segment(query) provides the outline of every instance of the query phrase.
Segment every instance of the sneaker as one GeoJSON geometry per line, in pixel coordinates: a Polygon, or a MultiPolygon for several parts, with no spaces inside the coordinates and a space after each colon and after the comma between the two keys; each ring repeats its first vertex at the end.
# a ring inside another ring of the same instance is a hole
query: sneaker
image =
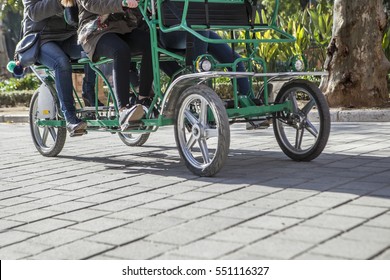
{"type": "Polygon", "coordinates": [[[80,120],[76,123],[67,123],[66,127],[69,133],[70,133],[70,137],[76,136],[80,136],[84,134],[86,134],[87,123],[81,120],[80,120]]]}
{"type": "MultiPolygon", "coordinates": [[[[148,112],[149,109],[153,100],[151,97],[147,97],[149,98],[144,98],[140,100],[139,99],[135,102],[138,104],[142,105],[145,112],[148,112]]],[[[157,110],[156,105],[153,109],[151,118],[152,117],[155,118],[157,118],[159,114],[158,108],[157,110]]]]}
{"type": "Polygon", "coordinates": [[[129,126],[129,123],[139,121],[144,115],[144,111],[141,105],[138,104],[131,107],[132,108],[127,108],[120,112],[119,121],[120,126],[122,131],[126,130],[129,126]]]}

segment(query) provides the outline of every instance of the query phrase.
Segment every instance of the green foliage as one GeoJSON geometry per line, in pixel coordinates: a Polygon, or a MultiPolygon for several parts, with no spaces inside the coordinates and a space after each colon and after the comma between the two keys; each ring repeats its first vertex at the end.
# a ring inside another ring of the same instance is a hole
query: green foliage
{"type": "Polygon", "coordinates": [[[0,107],[13,107],[18,105],[29,106],[30,101],[32,97],[34,91],[30,90],[23,90],[21,91],[1,92],[0,93],[0,107]]]}
{"type": "Polygon", "coordinates": [[[21,90],[34,90],[39,87],[40,83],[38,79],[32,74],[28,74],[22,78],[18,79],[14,78],[8,79],[4,81],[0,81],[0,92],[9,92],[21,90]]]}

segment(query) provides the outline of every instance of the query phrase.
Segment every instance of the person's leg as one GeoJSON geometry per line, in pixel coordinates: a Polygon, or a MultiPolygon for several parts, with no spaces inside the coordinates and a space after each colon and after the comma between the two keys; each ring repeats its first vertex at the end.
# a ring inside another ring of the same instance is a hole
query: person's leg
{"type": "MultiPolygon", "coordinates": [[[[95,104],[95,88],[96,74],[91,68],[88,63],[84,67],[84,74],[82,88],[82,97],[86,100],[87,106],[91,106],[95,104]]],[[[72,36],[72,37],[60,43],[60,45],[66,54],[73,60],[77,60],[81,58],[81,54],[83,50],[81,45],[77,44],[77,36],[72,36]]],[[[100,102],[98,102],[100,106],[104,105],[100,102]]]]}
{"type": "Polygon", "coordinates": [[[73,124],[80,122],[80,120],[76,117],[73,94],[72,89],[72,71],[68,55],[64,53],[62,49],[57,43],[53,42],[48,42],[41,46],[39,55],[38,60],[41,64],[45,65],[51,69],[55,71],[55,83],[59,100],[60,102],[61,109],[67,122],[73,124]]]}
{"type": "MultiPolygon", "coordinates": [[[[208,49],[209,53],[215,57],[219,62],[224,63],[231,63],[235,60],[241,56],[235,52],[233,52],[232,48],[228,44],[225,43],[221,44],[209,44],[208,49]]],[[[237,80],[239,93],[242,95],[246,95],[250,92],[249,78],[239,78],[237,80]]],[[[243,62],[239,62],[237,65],[237,72],[245,72],[246,70],[243,62]]],[[[222,39],[217,33],[210,31],[209,38],[214,39],[222,39]]],[[[233,69],[229,69],[230,71],[233,69]]]]}
{"type": "Polygon", "coordinates": [[[115,33],[107,33],[100,38],[96,46],[94,57],[98,58],[102,56],[113,59],[113,81],[116,94],[118,109],[119,107],[119,121],[122,131],[126,130],[129,126],[129,123],[140,120],[144,114],[142,107],[143,106],[137,105],[130,108],[125,107],[129,104],[129,97],[130,81],[129,74],[131,59],[130,49],[127,43],[115,33]]]}
{"type": "Polygon", "coordinates": [[[113,59],[113,84],[115,89],[117,101],[118,108],[122,108],[126,106],[129,102],[129,84],[130,82],[128,72],[129,74],[131,59],[130,49],[128,46],[117,34],[113,33],[107,33],[102,36],[99,40],[96,46],[94,57],[98,58],[101,57],[105,57],[113,59]]]}
{"type": "Polygon", "coordinates": [[[150,97],[153,79],[153,72],[151,50],[150,37],[149,33],[143,30],[139,29],[135,29],[131,32],[127,33],[121,36],[126,42],[131,54],[141,54],[142,56],[140,72],[140,79],[139,94],[141,98],[146,97],[150,97]]]}

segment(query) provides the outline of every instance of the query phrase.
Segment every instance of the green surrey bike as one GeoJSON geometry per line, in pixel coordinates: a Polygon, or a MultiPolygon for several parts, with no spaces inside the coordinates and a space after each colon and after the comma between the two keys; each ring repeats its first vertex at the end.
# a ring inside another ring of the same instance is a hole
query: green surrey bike
{"type": "MultiPolygon", "coordinates": [[[[240,122],[268,121],[272,123],[276,139],[283,152],[292,159],[298,161],[309,161],[320,155],[327,143],[330,131],[330,116],[328,106],[323,94],[316,85],[299,77],[326,74],[315,72],[305,72],[303,60],[298,57],[293,58],[287,64],[292,68],[282,72],[268,73],[266,60],[258,55],[258,45],[263,44],[278,44],[294,42],[295,38],[277,27],[277,17],[280,0],[275,0],[274,8],[271,18],[263,21],[264,10],[259,0],[139,0],[139,8],[150,31],[154,81],[154,97],[150,108],[145,108],[145,117],[138,124],[123,132],[120,130],[118,109],[112,87],[101,69],[102,65],[110,63],[110,60],[104,58],[94,64],[86,58],[73,63],[74,70],[79,71],[88,62],[102,79],[108,90],[107,103],[103,106],[98,106],[97,96],[95,106],[85,107],[76,95],[76,100],[79,104],[78,116],[88,123],[88,131],[96,130],[117,133],[122,141],[129,146],[141,146],[147,141],[150,134],[157,131],[160,126],[174,125],[175,140],[181,157],[190,171],[199,176],[212,176],[219,172],[227,160],[230,143],[230,124],[240,122]],[[237,45],[245,47],[246,55],[229,64],[219,63],[211,54],[204,54],[189,63],[186,59],[185,49],[172,48],[166,45],[162,46],[161,41],[163,37],[176,32],[185,33],[211,44],[228,43],[233,47],[237,45]],[[159,64],[162,61],[176,61],[183,67],[170,81],[167,87],[162,89],[161,76],[159,64]],[[231,81],[232,86],[230,98],[221,98],[217,91],[217,81],[222,79],[231,81]],[[250,80],[251,90],[250,95],[242,96],[238,94],[237,78],[246,77],[250,80]],[[211,39],[202,35],[204,30],[211,30],[224,33],[222,40],[211,39]],[[243,62],[247,72],[237,72],[238,62],[243,62]],[[253,101],[260,98],[261,104],[253,101]],[[266,32],[272,36],[264,36],[266,32]],[[227,67],[233,71],[226,71],[227,67]]],[[[53,73],[44,66],[33,66],[32,69],[42,83],[33,96],[30,107],[30,124],[33,141],[38,151],[44,156],[53,157],[60,153],[64,145],[67,133],[53,82],[53,73]]]]}

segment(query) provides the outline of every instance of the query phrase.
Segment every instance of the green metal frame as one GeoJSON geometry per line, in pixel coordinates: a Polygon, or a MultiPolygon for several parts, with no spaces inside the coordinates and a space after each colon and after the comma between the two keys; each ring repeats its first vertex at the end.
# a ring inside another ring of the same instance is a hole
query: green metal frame
{"type": "MultiPolygon", "coordinates": [[[[190,82],[196,83],[224,76],[231,78],[233,83],[234,109],[226,109],[230,119],[266,116],[281,111],[292,111],[292,105],[290,101],[280,104],[268,104],[268,81],[266,61],[256,54],[258,45],[264,43],[281,43],[294,42],[295,38],[291,35],[278,28],[276,21],[279,7],[279,0],[275,0],[275,7],[269,24],[259,24],[243,26],[210,26],[198,25],[188,26],[186,18],[190,2],[204,2],[204,0],[170,0],[173,2],[180,1],[184,3],[183,14],[180,24],[169,27],[164,26],[161,17],[156,16],[161,13],[163,0],[139,0],[139,8],[150,30],[155,96],[146,118],[142,120],[145,126],[154,128],[147,130],[141,129],[129,130],[129,132],[151,132],[156,131],[158,126],[173,125],[173,115],[164,114],[175,88],[181,82],[190,82]],[[178,79],[172,81],[164,93],[161,89],[161,79],[159,67],[159,60],[175,60],[184,65],[185,57],[181,54],[174,53],[160,47],[158,41],[158,30],[165,33],[180,31],[186,31],[201,40],[208,43],[245,43],[249,52],[247,57],[240,58],[230,64],[226,64],[215,62],[216,71],[199,73],[182,74],[178,79]],[[237,94],[237,77],[242,77],[243,72],[236,72],[237,66],[242,60],[248,67],[248,72],[243,74],[250,79],[251,83],[254,78],[261,78],[264,84],[264,106],[256,106],[248,99],[242,97],[237,94]],[[197,32],[205,29],[226,31],[231,30],[245,30],[245,38],[225,38],[221,40],[210,39],[197,32]],[[155,104],[161,109],[161,113],[156,119],[152,118],[152,109],[155,104]],[[253,72],[253,62],[262,66],[263,76],[253,72]],[[273,31],[273,38],[263,38],[257,35],[269,30],[273,31]],[[225,72],[226,67],[233,68],[232,72],[225,72]]],[[[114,92],[109,82],[98,66],[102,64],[111,63],[110,59],[103,59],[94,63],[85,58],[73,65],[76,69],[82,68],[87,62],[108,87],[108,103],[112,100],[115,118],[100,118],[101,114],[98,109],[96,97],[95,112],[96,119],[92,120],[86,119],[89,129],[96,129],[104,127],[106,131],[118,131],[119,122],[118,118],[119,114],[114,92]]],[[[65,126],[65,122],[60,120],[38,120],[37,124],[43,126],[65,126]]],[[[208,0],[208,3],[243,4],[245,0],[208,0]]],[[[77,97],[77,102],[83,107],[80,101],[77,97]]]]}

